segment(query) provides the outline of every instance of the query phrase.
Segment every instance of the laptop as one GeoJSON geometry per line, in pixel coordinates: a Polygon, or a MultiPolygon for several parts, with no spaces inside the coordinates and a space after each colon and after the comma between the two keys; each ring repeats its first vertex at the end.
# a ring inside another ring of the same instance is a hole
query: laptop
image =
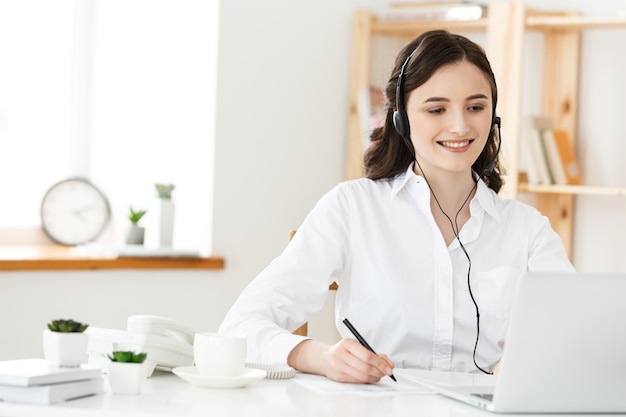
{"type": "Polygon", "coordinates": [[[501,369],[492,386],[461,386],[442,384],[430,385],[435,391],[445,396],[497,413],[605,413],[626,412],[626,275],[573,273],[567,274],[543,273],[528,273],[522,281],[513,308],[504,349],[501,369]]]}

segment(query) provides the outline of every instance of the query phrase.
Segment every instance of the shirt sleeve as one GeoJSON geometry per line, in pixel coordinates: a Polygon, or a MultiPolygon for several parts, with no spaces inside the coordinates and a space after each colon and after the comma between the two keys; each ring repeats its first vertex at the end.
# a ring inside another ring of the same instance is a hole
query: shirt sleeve
{"type": "Polygon", "coordinates": [[[225,317],[219,331],[246,335],[248,346],[248,361],[273,363],[275,362],[286,363],[288,355],[294,347],[306,338],[291,333],[322,308],[329,292],[329,285],[334,281],[338,281],[347,259],[348,245],[347,201],[339,185],[323,197],[308,215],[293,238],[282,253],[269,264],[242,292],[225,317]]]}
{"type": "Polygon", "coordinates": [[[534,222],[534,226],[535,233],[529,249],[528,262],[528,272],[573,272],[576,271],[568,258],[561,239],[557,233],[553,230],[547,217],[543,216],[538,211],[534,222]]]}

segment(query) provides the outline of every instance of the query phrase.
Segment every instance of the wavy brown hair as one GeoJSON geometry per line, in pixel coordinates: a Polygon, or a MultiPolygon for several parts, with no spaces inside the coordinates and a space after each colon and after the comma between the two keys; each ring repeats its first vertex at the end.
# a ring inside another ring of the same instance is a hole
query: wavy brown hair
{"type": "MultiPolygon", "coordinates": [[[[410,92],[425,83],[440,67],[464,61],[468,61],[482,71],[491,88],[494,117],[497,100],[497,87],[494,75],[487,57],[482,47],[463,36],[443,30],[434,30],[423,33],[404,47],[397,56],[391,76],[384,90],[386,115],[384,125],[374,130],[370,138],[372,142],[364,157],[366,177],[373,180],[392,178],[406,171],[407,167],[416,159],[410,138],[403,138],[396,130],[393,123],[393,115],[396,105],[396,90],[401,69],[408,56],[413,53],[404,71],[403,78],[403,96],[405,100],[410,92]]],[[[492,129],[484,149],[472,166],[473,170],[480,175],[487,185],[497,193],[503,185],[503,169],[500,164],[498,154],[500,139],[492,125],[492,129]],[[493,170],[489,173],[487,168],[491,162],[495,162],[493,170]]]]}

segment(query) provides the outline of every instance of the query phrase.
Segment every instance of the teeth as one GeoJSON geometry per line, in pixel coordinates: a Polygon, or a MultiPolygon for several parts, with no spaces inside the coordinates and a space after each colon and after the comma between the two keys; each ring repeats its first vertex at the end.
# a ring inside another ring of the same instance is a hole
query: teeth
{"type": "Polygon", "coordinates": [[[469,139],[468,141],[458,142],[440,142],[443,146],[448,147],[455,148],[459,148],[467,146],[470,142],[469,139]]]}

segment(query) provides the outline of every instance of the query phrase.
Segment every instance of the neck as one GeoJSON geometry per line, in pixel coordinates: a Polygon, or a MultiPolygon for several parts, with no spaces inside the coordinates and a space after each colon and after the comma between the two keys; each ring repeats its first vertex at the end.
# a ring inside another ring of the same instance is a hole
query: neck
{"type": "Polygon", "coordinates": [[[418,163],[415,163],[415,174],[423,176],[426,180],[433,194],[444,212],[452,218],[468,199],[468,195],[473,195],[476,184],[471,171],[457,172],[444,171],[436,172],[423,172],[418,163]]]}

